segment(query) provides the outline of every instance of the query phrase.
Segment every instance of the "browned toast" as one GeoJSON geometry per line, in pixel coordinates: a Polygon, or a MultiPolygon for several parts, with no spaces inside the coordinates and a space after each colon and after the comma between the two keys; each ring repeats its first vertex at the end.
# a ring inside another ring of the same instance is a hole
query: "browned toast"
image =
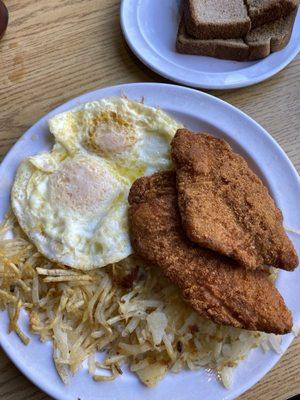
{"type": "Polygon", "coordinates": [[[244,38],[236,39],[219,39],[203,40],[192,38],[187,32],[182,18],[178,31],[176,43],[176,48],[179,53],[207,56],[223,59],[227,59],[239,61],[248,61],[261,59],[267,56],[271,53],[283,49],[287,44],[290,38],[293,28],[294,20],[296,15],[296,11],[294,11],[286,17],[264,25],[258,28],[251,30],[244,38]]]}

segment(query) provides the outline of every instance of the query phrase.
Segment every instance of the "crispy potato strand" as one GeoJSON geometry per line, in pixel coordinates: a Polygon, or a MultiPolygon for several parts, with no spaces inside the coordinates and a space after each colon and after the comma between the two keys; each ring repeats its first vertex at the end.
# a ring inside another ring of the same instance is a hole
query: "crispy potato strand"
{"type": "Polygon", "coordinates": [[[143,383],[153,387],[170,369],[176,373],[186,367],[193,369],[208,367],[216,369],[224,383],[228,382],[227,370],[244,358],[252,347],[262,345],[264,349],[274,348],[278,350],[278,338],[273,335],[243,331],[232,328],[218,326],[210,321],[202,319],[181,299],[177,289],[164,278],[157,269],[144,266],[140,260],[132,256],[118,263],[96,270],[83,272],[49,261],[40,254],[31,243],[27,241],[12,214],[0,226],[0,308],[8,311],[10,321],[8,329],[16,333],[24,344],[28,344],[30,340],[23,332],[18,324],[21,308],[25,309],[29,316],[30,331],[39,336],[42,341],[51,340],[53,344],[53,358],[56,369],[64,383],[68,383],[71,376],[81,367],[83,360],[88,360],[88,370],[95,381],[107,381],[116,379],[122,373],[121,364],[127,363],[143,383]],[[99,363],[96,359],[97,352],[106,350],[105,360],[99,363]],[[7,239],[7,232],[14,232],[14,238],[7,239]],[[102,373],[108,369],[109,375],[102,373]]]}

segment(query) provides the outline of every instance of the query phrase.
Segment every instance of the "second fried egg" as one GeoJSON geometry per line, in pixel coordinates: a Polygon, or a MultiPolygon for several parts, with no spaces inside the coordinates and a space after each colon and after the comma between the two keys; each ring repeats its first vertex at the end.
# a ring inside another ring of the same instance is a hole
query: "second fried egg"
{"type": "Polygon", "coordinates": [[[92,154],[113,162],[119,173],[129,178],[131,182],[143,175],[148,175],[158,170],[171,168],[170,153],[170,143],[177,129],[183,126],[160,109],[146,106],[140,102],[133,101],[123,97],[113,97],[83,104],[72,110],[57,115],[49,120],[49,127],[58,142],[64,146],[71,156],[79,152],[92,154]]]}

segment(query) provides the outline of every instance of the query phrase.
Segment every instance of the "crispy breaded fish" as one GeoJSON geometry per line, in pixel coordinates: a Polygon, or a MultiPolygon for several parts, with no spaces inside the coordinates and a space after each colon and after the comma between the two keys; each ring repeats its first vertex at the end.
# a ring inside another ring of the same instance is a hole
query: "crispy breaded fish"
{"type": "Polygon", "coordinates": [[[254,269],[263,264],[272,265],[278,268],[293,270],[298,264],[298,258],[292,243],[287,236],[282,225],[283,220],[281,211],[277,208],[267,189],[241,156],[233,152],[228,143],[207,134],[196,134],[184,129],[179,129],[176,134],[171,144],[172,150],[172,158],[175,165],[179,207],[184,228],[190,240],[200,245],[235,259],[247,268],[254,269]]]}
{"type": "Polygon", "coordinates": [[[148,177],[143,177],[137,180],[132,186],[129,197],[130,208],[129,215],[132,245],[136,253],[147,261],[159,266],[167,277],[181,289],[184,299],[200,314],[218,323],[240,328],[283,334],[290,331],[292,327],[292,317],[281,296],[265,272],[258,270],[247,270],[234,261],[203,248],[189,241],[182,228],[179,214],[175,184],[175,176],[173,172],[161,172],[148,177]]]}

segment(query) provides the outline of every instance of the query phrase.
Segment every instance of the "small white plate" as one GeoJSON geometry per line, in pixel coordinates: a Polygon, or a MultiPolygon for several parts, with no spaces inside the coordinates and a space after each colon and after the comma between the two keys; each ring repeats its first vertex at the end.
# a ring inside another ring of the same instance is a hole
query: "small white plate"
{"type": "Polygon", "coordinates": [[[121,24],[124,35],[128,44],[134,53],[140,60],[157,73],[175,82],[192,87],[210,89],[228,89],[244,87],[260,82],[276,74],[295,58],[300,49],[300,10],[294,24],[293,34],[286,48],[272,54],[266,58],[258,61],[246,62],[228,61],[209,57],[179,54],[175,49],[175,44],[179,20],[179,0],[122,0],[121,9],[121,24]]]}
{"type": "MultiPolygon", "coordinates": [[[[244,113],[224,102],[207,94],[183,87],[172,85],[138,83],[101,89],[85,94],[62,105],[45,116],[30,128],[12,148],[0,166],[0,221],[9,207],[10,190],[16,170],[21,160],[30,155],[49,150],[52,145],[52,139],[47,126],[47,120],[53,115],[71,108],[83,102],[91,101],[110,96],[125,94],[130,98],[139,100],[144,97],[145,104],[160,107],[192,130],[205,131],[229,141],[235,149],[246,158],[252,167],[267,184],[278,205],[282,209],[286,225],[300,230],[300,210],[299,206],[300,184],[298,175],[285,153],[266,131],[244,113]]],[[[210,375],[204,370],[194,372],[186,371],[176,374],[170,373],[153,389],[144,387],[135,375],[127,371],[114,382],[95,383],[88,374],[85,366],[81,369],[68,386],[64,386],[57,375],[52,359],[52,346],[50,342],[42,343],[28,331],[28,321],[24,311],[21,315],[21,325],[32,339],[28,346],[24,346],[15,334],[7,335],[8,321],[6,312],[1,312],[0,317],[0,342],[4,350],[19,369],[40,388],[54,398],[61,400],[102,400],[160,400],[164,398],[175,400],[197,400],[201,399],[217,400],[234,399],[253,385],[266,374],[279,359],[279,355],[271,351],[265,354],[259,349],[252,351],[247,359],[237,368],[232,388],[228,391],[217,381],[214,375],[210,375]]],[[[293,315],[295,324],[300,324],[299,292],[300,282],[300,268],[293,272],[280,271],[277,285],[293,315]]],[[[286,350],[293,338],[293,334],[283,336],[282,350],[286,350]]],[[[300,237],[292,234],[291,237],[300,255],[300,237]]]]}

